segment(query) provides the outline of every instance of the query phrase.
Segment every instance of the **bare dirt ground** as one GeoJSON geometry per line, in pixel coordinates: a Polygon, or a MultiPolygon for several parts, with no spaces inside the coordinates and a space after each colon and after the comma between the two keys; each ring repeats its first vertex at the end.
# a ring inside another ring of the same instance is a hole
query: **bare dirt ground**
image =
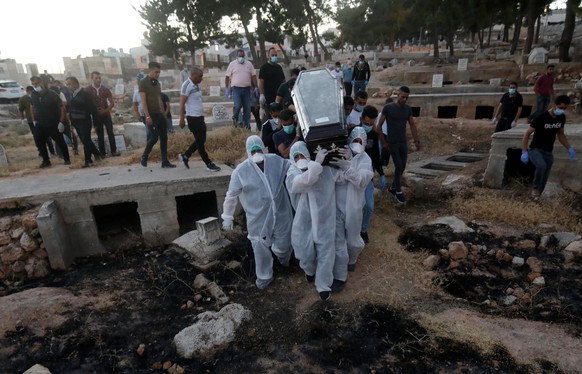
{"type": "MultiPolygon", "coordinates": [[[[78,260],[68,272],[54,272],[43,280],[4,283],[0,300],[0,373],[21,373],[39,362],[54,373],[130,373],[153,372],[222,373],[226,372],[305,373],[408,373],[581,372],[582,365],[581,272],[579,264],[566,270],[560,258],[547,255],[546,287],[540,288],[531,303],[504,306],[500,301],[510,287],[523,284],[524,274],[516,272],[513,278],[501,278],[512,266],[493,260],[478,266],[462,262],[456,271],[447,262],[429,272],[422,264],[426,257],[442,248],[441,244],[421,245],[413,239],[440,237],[423,225],[439,216],[456,215],[481,231],[472,237],[460,237],[445,232],[447,238],[495,248],[508,240],[507,253],[520,255],[511,245],[527,238],[539,244],[542,233],[553,231],[579,231],[582,203],[579,196],[567,195],[568,208],[559,222],[548,216],[544,222],[503,219],[482,219],[464,205],[487,196],[486,202],[513,207],[539,214],[554,208],[559,202],[544,201],[540,204],[527,203],[527,186],[517,180],[502,190],[485,190],[478,184],[486,165],[486,159],[460,172],[477,182],[462,194],[461,203],[440,189],[441,179],[427,183],[425,196],[412,196],[407,206],[396,208],[389,194],[378,194],[369,242],[344,290],[327,302],[320,302],[313,286],[306,282],[296,262],[289,268],[275,267],[275,280],[265,292],[255,289],[252,249],[242,230],[228,235],[233,242],[218,265],[204,275],[218,283],[231,300],[250,309],[253,317],[238,330],[236,340],[209,358],[180,359],[172,342],[174,335],[194,322],[197,313],[221,308],[206,290],[195,289],[192,283],[199,271],[189,264],[187,256],[166,248],[142,248],[134,236],[117,236],[108,242],[112,249],[107,255],[78,260]],[[225,265],[233,260],[242,262],[241,268],[232,271],[225,265]],[[496,277],[475,276],[474,270],[496,272],[496,277]],[[139,344],[146,346],[142,355],[137,352],[139,344]]],[[[410,161],[461,151],[489,152],[491,123],[464,119],[446,120],[422,118],[417,121],[424,149],[410,154],[410,161]]],[[[8,178],[46,173],[74,173],[81,161],[75,158],[72,169],[59,165],[47,170],[36,169],[36,151],[28,141],[10,151],[20,161],[2,176],[8,178]]],[[[223,129],[210,136],[209,147],[220,163],[230,163],[219,145],[222,133],[231,137],[228,149],[242,149],[246,132],[223,129]]],[[[137,162],[139,149],[122,157],[105,159],[102,165],[121,165],[137,162]]],[[[180,145],[190,140],[175,138],[170,141],[180,145]]],[[[181,147],[169,148],[173,157],[181,147]]]]}

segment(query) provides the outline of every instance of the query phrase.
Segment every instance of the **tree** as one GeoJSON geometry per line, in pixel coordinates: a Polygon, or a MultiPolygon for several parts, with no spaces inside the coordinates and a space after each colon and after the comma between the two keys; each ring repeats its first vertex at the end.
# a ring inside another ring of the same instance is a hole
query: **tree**
{"type": "Polygon", "coordinates": [[[566,15],[564,29],[560,40],[559,47],[559,57],[560,61],[566,62],[571,61],[569,55],[569,49],[572,41],[576,20],[576,12],[579,8],[582,0],[568,0],[566,7],[566,15]]]}
{"type": "Polygon", "coordinates": [[[213,39],[221,36],[220,22],[221,16],[218,12],[212,11],[216,1],[208,0],[148,0],[138,11],[148,29],[144,36],[149,43],[147,47],[153,55],[160,56],[166,55],[173,58],[175,63],[179,64],[182,54],[186,54],[190,56],[194,65],[195,51],[208,46],[213,39]]]}
{"type": "Polygon", "coordinates": [[[538,17],[544,10],[553,0],[529,0],[527,3],[527,24],[528,28],[527,32],[527,36],[523,52],[526,55],[530,53],[531,51],[535,33],[535,22],[538,17]]]}

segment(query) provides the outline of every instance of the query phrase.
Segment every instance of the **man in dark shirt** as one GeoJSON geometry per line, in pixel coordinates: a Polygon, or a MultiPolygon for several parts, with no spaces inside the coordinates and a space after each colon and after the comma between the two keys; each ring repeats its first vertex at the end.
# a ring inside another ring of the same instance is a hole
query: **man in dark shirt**
{"type": "Polygon", "coordinates": [[[87,92],[92,95],[98,110],[98,115],[93,118],[95,129],[98,139],[99,150],[103,156],[105,156],[104,129],[107,133],[112,157],[113,156],[120,156],[120,155],[116,148],[115,137],[113,130],[113,124],[111,115],[111,111],[114,105],[113,95],[109,88],[101,84],[101,74],[97,71],[93,71],[91,74],[92,84],[86,87],[87,92]]]}
{"type": "Polygon", "coordinates": [[[534,87],[534,91],[536,94],[536,111],[528,117],[529,123],[538,115],[546,111],[551,102],[554,92],[553,85],[554,87],[554,79],[553,74],[555,66],[551,64],[547,66],[545,73],[537,78],[534,87]]]}
{"type": "Polygon", "coordinates": [[[398,96],[395,102],[385,105],[379,120],[375,127],[376,132],[382,136],[382,125],[386,120],[388,129],[386,137],[379,136],[383,149],[389,151],[395,167],[393,185],[389,188],[389,192],[393,194],[396,200],[400,204],[404,204],[406,200],[401,190],[401,178],[404,172],[406,166],[408,151],[408,145],[406,135],[406,124],[409,124],[416,148],[420,151],[420,143],[412,113],[412,109],[406,103],[411,90],[406,86],[400,87],[398,96]]]}
{"type": "Polygon", "coordinates": [[[521,161],[526,164],[531,161],[535,168],[533,186],[531,197],[534,201],[538,201],[545,188],[553,163],[553,147],[556,137],[567,150],[571,160],[575,160],[575,151],[570,145],[564,132],[564,127],[566,118],[564,112],[570,103],[570,99],[566,94],[556,97],[555,104],[552,108],[536,117],[525,132],[522,143],[522,150],[521,161]],[[533,132],[533,139],[528,150],[529,138],[533,132]]]}
{"type": "Polygon", "coordinates": [[[290,83],[292,82],[294,83],[299,74],[300,70],[296,68],[290,70],[290,79],[287,81],[282,83],[277,90],[275,102],[282,103],[286,109],[292,102],[291,95],[291,91],[289,88],[290,83]]]}
{"type": "Polygon", "coordinates": [[[268,52],[269,56],[269,61],[260,67],[258,85],[260,92],[259,102],[262,108],[269,108],[270,103],[274,102],[277,95],[277,91],[279,87],[285,80],[285,76],[282,68],[278,63],[278,58],[276,48],[270,48],[268,52]]]}
{"type": "Polygon", "coordinates": [[[62,101],[56,93],[48,89],[45,83],[37,75],[30,78],[34,91],[31,95],[31,99],[34,112],[34,118],[36,122],[35,133],[35,142],[43,160],[40,166],[42,168],[50,167],[51,164],[46,147],[46,142],[49,137],[53,139],[58,147],[62,150],[64,162],[65,165],[70,165],[70,159],[68,149],[62,134],[65,128],[63,123],[65,120],[65,110],[62,101]]]}
{"type": "Polygon", "coordinates": [[[167,154],[167,125],[166,118],[162,110],[161,93],[161,88],[158,80],[160,73],[161,65],[155,61],[151,61],[148,65],[149,71],[147,76],[139,82],[139,88],[144,114],[146,118],[146,126],[149,126],[150,132],[150,137],[140,160],[142,166],[147,167],[148,156],[159,138],[160,142],[160,148],[162,161],[161,168],[173,168],[177,167],[169,162],[167,154]]]}
{"type": "Polygon", "coordinates": [[[279,122],[282,129],[273,134],[273,141],[278,155],[284,158],[289,158],[289,153],[293,144],[301,139],[301,132],[297,130],[293,113],[289,109],[285,109],[280,112],[279,118],[279,122]]]}
{"type": "Polygon", "coordinates": [[[282,129],[279,116],[283,108],[282,104],[274,102],[269,105],[270,118],[262,125],[261,136],[263,143],[270,153],[274,154],[278,154],[273,140],[273,134],[278,131],[282,129]]]}
{"type": "Polygon", "coordinates": [[[509,86],[508,92],[504,93],[496,110],[492,122],[497,125],[494,132],[498,132],[508,130],[516,125],[521,114],[523,103],[522,95],[517,90],[517,82],[511,82],[509,86]],[[497,117],[501,114],[501,118],[497,117]]]}
{"type": "Polygon", "coordinates": [[[371,75],[370,68],[368,63],[365,59],[365,55],[361,54],[357,63],[355,64],[352,77],[354,89],[354,95],[359,91],[365,91],[369,81],[371,75]]]}

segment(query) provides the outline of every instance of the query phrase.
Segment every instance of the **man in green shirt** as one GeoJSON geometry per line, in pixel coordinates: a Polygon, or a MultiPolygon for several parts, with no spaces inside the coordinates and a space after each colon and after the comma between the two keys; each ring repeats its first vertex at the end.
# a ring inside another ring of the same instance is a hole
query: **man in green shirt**
{"type": "Polygon", "coordinates": [[[159,137],[162,162],[162,168],[175,168],[176,166],[170,163],[167,156],[167,128],[166,119],[162,109],[163,107],[161,100],[161,87],[158,79],[160,74],[161,66],[158,62],[153,61],[148,64],[149,72],[147,76],[139,82],[139,91],[141,98],[146,124],[149,128],[149,138],[140,161],[142,166],[147,167],[147,159],[153,147],[157,142],[159,137]]]}
{"type": "MultiPolygon", "coordinates": [[[[21,124],[23,125],[27,123],[34,138],[35,134],[35,128],[32,107],[32,102],[30,96],[35,89],[31,86],[26,86],[26,95],[22,96],[19,100],[18,104],[18,108],[21,120],[21,124]]],[[[46,145],[52,155],[55,155],[55,152],[53,144],[50,138],[48,138],[46,145]]]]}

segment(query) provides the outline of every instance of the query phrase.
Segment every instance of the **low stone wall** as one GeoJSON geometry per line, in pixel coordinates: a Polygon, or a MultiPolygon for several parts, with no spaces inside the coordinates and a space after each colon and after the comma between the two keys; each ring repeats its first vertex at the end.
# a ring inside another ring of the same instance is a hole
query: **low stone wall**
{"type": "Polygon", "coordinates": [[[37,226],[36,212],[28,211],[25,214],[0,218],[0,280],[15,281],[22,281],[27,279],[40,278],[44,277],[50,273],[50,266],[47,252],[37,226]]]}

